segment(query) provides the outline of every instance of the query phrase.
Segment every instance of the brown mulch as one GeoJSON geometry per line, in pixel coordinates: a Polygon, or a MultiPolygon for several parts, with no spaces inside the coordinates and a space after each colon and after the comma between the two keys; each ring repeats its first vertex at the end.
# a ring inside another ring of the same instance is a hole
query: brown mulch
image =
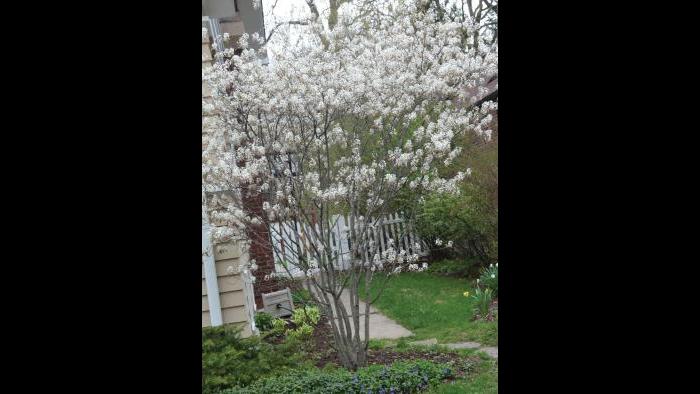
{"type": "MultiPolygon", "coordinates": [[[[426,360],[438,363],[444,363],[452,366],[457,376],[461,376],[468,372],[475,365],[480,361],[479,357],[473,356],[466,357],[454,352],[440,352],[428,350],[412,349],[401,351],[390,348],[382,349],[368,349],[368,364],[390,365],[396,361],[426,360]]],[[[342,365],[336,351],[332,348],[333,338],[330,326],[326,317],[324,315],[321,319],[314,332],[312,340],[313,356],[317,367],[322,368],[328,364],[342,365]]]]}
{"type": "MultiPolygon", "coordinates": [[[[464,356],[454,352],[447,352],[418,349],[408,349],[401,351],[392,348],[368,349],[368,364],[389,365],[397,361],[425,360],[434,362],[447,364],[452,367],[456,377],[463,376],[478,364],[480,360],[478,356],[464,356]]],[[[333,340],[332,329],[326,316],[322,316],[313,334],[308,348],[316,366],[322,368],[329,364],[334,364],[338,366],[342,366],[340,359],[336,351],[332,348],[333,340]]],[[[269,343],[278,344],[285,340],[284,334],[276,336],[268,336],[264,339],[269,343]]],[[[290,326],[294,326],[293,322],[289,322],[290,326]]]]}
{"type": "Polygon", "coordinates": [[[333,363],[337,365],[341,365],[340,360],[336,352],[332,347],[333,339],[332,329],[326,316],[322,316],[316,328],[315,328],[312,340],[312,347],[314,350],[314,356],[316,359],[316,366],[323,368],[326,364],[333,363]]]}
{"type": "Polygon", "coordinates": [[[368,364],[372,364],[389,365],[396,361],[404,361],[423,360],[450,365],[453,369],[457,377],[462,376],[469,372],[481,360],[476,356],[463,356],[459,354],[450,352],[440,352],[424,350],[413,350],[398,351],[386,348],[375,350],[370,349],[368,352],[368,364]]]}

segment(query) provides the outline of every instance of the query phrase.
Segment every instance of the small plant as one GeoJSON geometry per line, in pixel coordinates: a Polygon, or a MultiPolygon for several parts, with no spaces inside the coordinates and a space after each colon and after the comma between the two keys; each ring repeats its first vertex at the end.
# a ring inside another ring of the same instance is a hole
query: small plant
{"type": "Polygon", "coordinates": [[[498,296],[498,263],[494,264],[491,264],[487,267],[483,269],[481,274],[480,279],[481,284],[492,290],[494,298],[498,296]]]}
{"type": "MultiPolygon", "coordinates": [[[[473,314],[475,319],[482,319],[489,320],[490,314],[490,308],[493,298],[493,291],[488,288],[482,290],[479,286],[474,290],[474,294],[470,296],[474,302],[473,314]]],[[[469,296],[469,292],[465,292],[465,296],[469,296]]]]}
{"type": "Polygon", "coordinates": [[[284,320],[279,318],[275,318],[272,322],[272,330],[274,333],[278,333],[280,334],[284,332],[287,326],[287,322],[284,320]]]}
{"type": "Polygon", "coordinates": [[[294,329],[287,331],[287,336],[295,340],[305,340],[311,338],[312,335],[315,328],[305,323],[294,329]]]}
{"type": "Polygon", "coordinates": [[[320,319],[320,310],[316,307],[306,306],[303,308],[299,308],[295,310],[292,317],[292,321],[297,325],[301,325],[305,323],[314,326],[317,324],[320,319]]]}
{"type": "Polygon", "coordinates": [[[269,331],[273,328],[272,321],[273,323],[274,317],[268,313],[262,312],[258,312],[255,316],[255,324],[258,329],[262,332],[269,331]]]}
{"type": "Polygon", "coordinates": [[[289,338],[295,340],[304,340],[309,339],[312,335],[315,327],[320,320],[320,310],[316,307],[307,306],[302,308],[298,308],[294,310],[290,323],[282,319],[276,318],[271,321],[271,334],[276,335],[284,334],[289,338]],[[290,324],[295,328],[288,328],[290,324]]]}
{"type": "Polygon", "coordinates": [[[296,325],[295,329],[287,331],[287,335],[295,339],[303,340],[310,338],[313,333],[314,328],[318,323],[320,319],[320,312],[317,307],[305,306],[305,307],[296,309],[294,312],[291,320],[296,325]]]}

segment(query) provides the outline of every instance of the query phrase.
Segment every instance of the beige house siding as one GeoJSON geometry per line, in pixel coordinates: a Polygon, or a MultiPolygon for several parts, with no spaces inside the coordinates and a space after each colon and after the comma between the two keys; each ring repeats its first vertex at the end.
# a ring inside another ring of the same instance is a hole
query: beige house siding
{"type": "Polygon", "coordinates": [[[202,327],[211,326],[211,320],[209,312],[206,282],[204,271],[204,265],[202,261],[202,327]]]}
{"type": "MultiPolygon", "coordinates": [[[[252,333],[245,297],[244,288],[245,284],[243,279],[238,272],[238,266],[247,260],[247,255],[241,252],[241,241],[233,241],[228,243],[215,245],[214,250],[218,289],[219,289],[219,300],[221,308],[223,324],[240,324],[243,328],[243,336],[250,336],[252,333]]],[[[206,283],[203,270],[202,289],[202,327],[211,325],[206,283]]]]}
{"type": "MultiPolygon", "coordinates": [[[[222,319],[223,324],[239,324],[243,327],[242,336],[246,337],[252,335],[252,329],[250,320],[251,312],[249,308],[256,307],[246,302],[245,283],[238,269],[239,265],[248,260],[248,255],[243,250],[242,241],[232,241],[227,243],[214,245],[213,249],[222,319]]],[[[204,266],[202,261],[202,327],[211,326],[211,319],[204,266]]],[[[212,60],[208,36],[202,36],[202,69],[212,65],[212,60]]],[[[211,91],[203,81],[202,88],[202,95],[203,101],[210,101],[211,91]]],[[[251,293],[253,285],[249,285],[251,293]]]]}

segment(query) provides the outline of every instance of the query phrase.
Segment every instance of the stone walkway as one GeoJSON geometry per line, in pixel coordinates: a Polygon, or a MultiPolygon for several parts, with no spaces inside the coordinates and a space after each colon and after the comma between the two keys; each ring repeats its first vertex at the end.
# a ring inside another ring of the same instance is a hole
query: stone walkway
{"type": "MultiPolygon", "coordinates": [[[[487,354],[493,358],[498,358],[498,347],[494,347],[484,346],[479,343],[475,342],[458,342],[460,343],[455,343],[439,344],[450,349],[477,349],[487,354]]],[[[426,346],[437,345],[438,343],[437,339],[433,338],[426,340],[411,342],[412,345],[422,345],[426,346]]]]}
{"type": "MultiPolygon", "coordinates": [[[[370,306],[369,313],[369,335],[370,339],[399,339],[397,338],[412,336],[413,333],[393,320],[378,312],[374,307],[370,306]]],[[[360,301],[360,337],[364,340],[364,327],[365,315],[364,313],[366,306],[365,302],[360,301]]],[[[341,300],[346,310],[349,310],[350,306],[350,298],[348,292],[341,293],[341,300]]]]}
{"type": "MultiPolygon", "coordinates": [[[[414,335],[413,333],[393,320],[380,313],[374,307],[370,306],[369,313],[370,313],[369,322],[369,335],[370,339],[397,339],[402,337],[406,337],[414,335]]],[[[359,304],[360,312],[360,325],[359,329],[361,339],[364,339],[364,325],[366,303],[360,300],[359,304]]],[[[350,304],[350,299],[349,292],[345,291],[341,295],[341,301],[345,309],[349,312],[350,304]]],[[[336,316],[335,306],[332,306],[333,311],[336,316]]],[[[352,326],[351,331],[355,332],[352,326]]]]}

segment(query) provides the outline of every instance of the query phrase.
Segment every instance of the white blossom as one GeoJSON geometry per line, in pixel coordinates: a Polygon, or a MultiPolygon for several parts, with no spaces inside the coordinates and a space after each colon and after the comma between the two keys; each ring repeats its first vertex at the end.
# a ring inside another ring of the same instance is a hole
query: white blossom
{"type": "MultiPolygon", "coordinates": [[[[320,32],[318,41],[289,45],[274,54],[275,62],[265,65],[260,60],[265,54],[256,45],[263,37],[243,34],[239,41],[240,55],[224,49],[218,62],[202,72],[202,80],[212,88],[212,98],[202,102],[202,189],[212,195],[207,208],[214,227],[211,238],[217,243],[245,233],[250,226],[269,222],[270,237],[288,240],[283,251],[274,250],[275,261],[289,261],[290,267],[308,276],[321,272],[329,276],[329,251],[338,240],[329,222],[336,213],[343,215],[350,249],[342,261],[365,274],[380,271],[392,274],[425,271],[428,265],[420,262],[421,243],[414,241],[413,248],[397,235],[381,242],[366,235],[399,197],[409,191],[419,202],[430,192],[459,193],[461,181],[472,173],[470,168],[446,178],[441,167],[452,164],[461,154],[458,138],[468,133],[489,137],[490,115],[498,106],[486,102],[479,108],[468,105],[476,99],[468,93],[478,91],[497,70],[498,49],[485,43],[477,49],[463,44],[464,29],[473,27],[436,18],[431,12],[418,12],[416,1],[397,2],[395,7],[357,18],[342,14],[333,30],[310,22],[308,28],[320,32]],[[249,209],[244,202],[258,193],[263,195],[262,212],[249,209]]],[[[265,281],[288,273],[265,273],[265,281]]],[[[253,261],[245,269],[255,270],[257,266],[253,261]]],[[[444,242],[438,238],[434,243],[440,247],[444,242]]]]}

